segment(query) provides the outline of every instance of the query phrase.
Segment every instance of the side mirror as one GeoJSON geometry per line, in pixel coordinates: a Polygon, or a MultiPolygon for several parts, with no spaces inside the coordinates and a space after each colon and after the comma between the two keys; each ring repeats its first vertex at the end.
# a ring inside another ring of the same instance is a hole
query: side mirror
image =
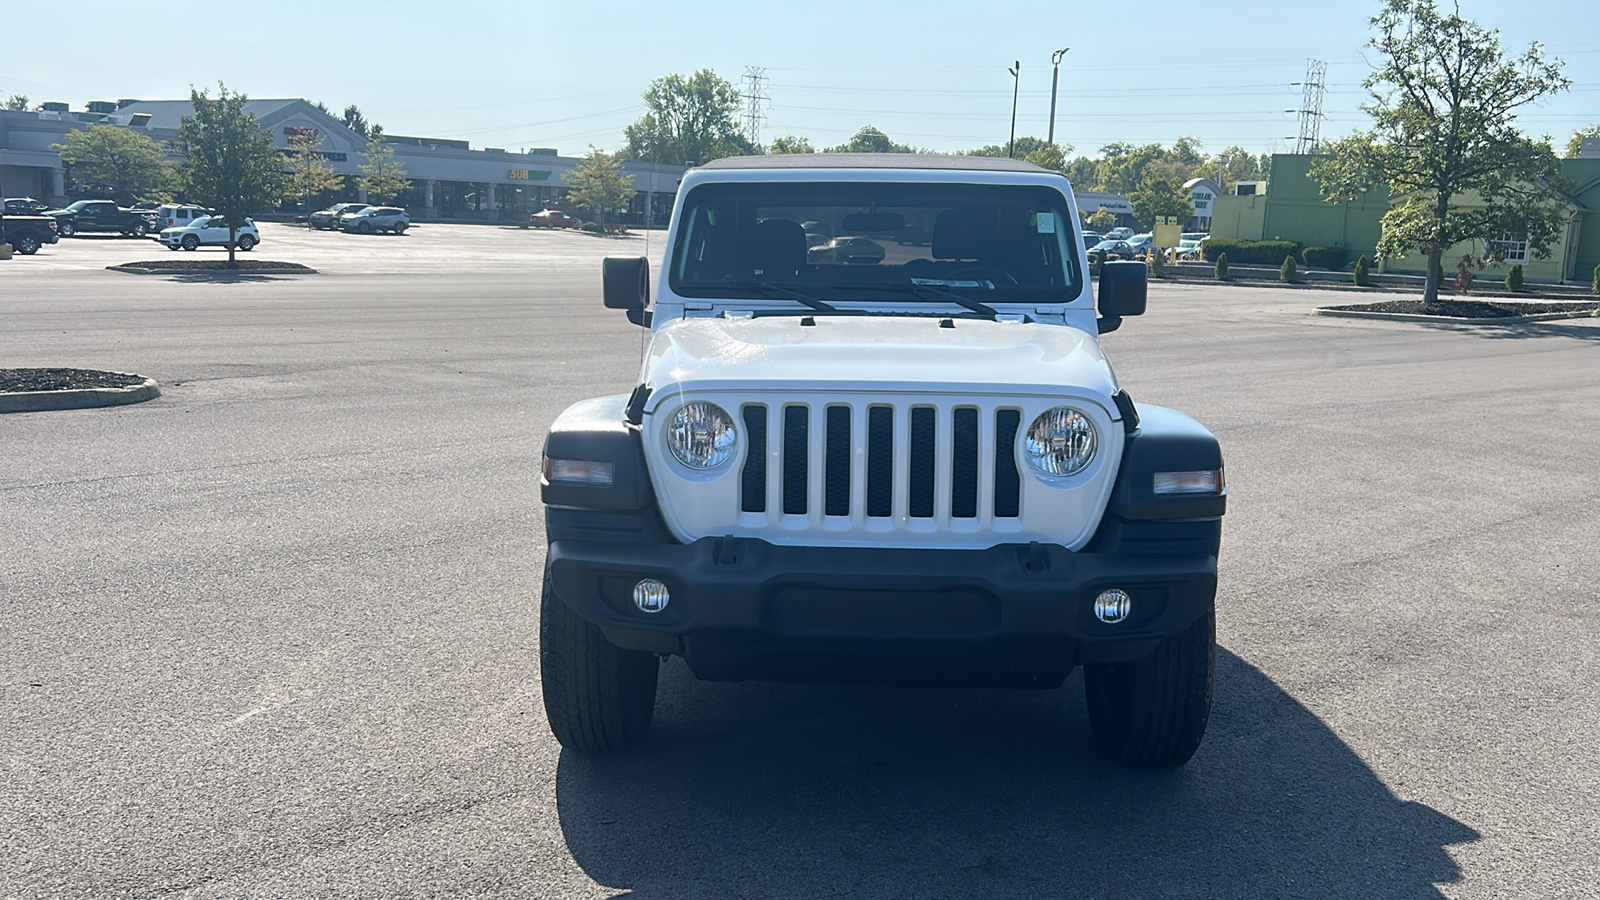
{"type": "Polygon", "coordinates": [[[1146,264],[1140,261],[1115,261],[1104,263],[1101,267],[1097,305],[1100,315],[1098,332],[1105,333],[1116,330],[1120,326],[1122,317],[1143,315],[1146,311],[1148,286],[1148,270],[1146,264]]]}
{"type": "Polygon", "coordinates": [[[649,266],[647,258],[604,258],[603,263],[603,301],[606,308],[626,310],[628,321],[637,325],[646,326],[650,325],[650,313],[645,309],[649,302],[649,266]]]}

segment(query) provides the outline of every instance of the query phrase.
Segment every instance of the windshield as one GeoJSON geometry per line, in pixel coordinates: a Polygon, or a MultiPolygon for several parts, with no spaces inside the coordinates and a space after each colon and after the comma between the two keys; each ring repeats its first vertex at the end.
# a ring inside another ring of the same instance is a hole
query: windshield
{"type": "Polygon", "coordinates": [[[1040,185],[853,183],[755,183],[702,185],[686,197],[669,271],[669,284],[679,296],[713,298],[783,295],[760,288],[769,285],[791,288],[817,300],[926,303],[939,292],[954,292],[979,303],[1066,303],[1082,289],[1073,226],[1063,193],[1040,185]]]}
{"type": "Polygon", "coordinates": [[[72,211],[79,211],[89,205],[91,201],[85,200],[81,200],[73,203],[66,207],[67,210],[72,211]]]}

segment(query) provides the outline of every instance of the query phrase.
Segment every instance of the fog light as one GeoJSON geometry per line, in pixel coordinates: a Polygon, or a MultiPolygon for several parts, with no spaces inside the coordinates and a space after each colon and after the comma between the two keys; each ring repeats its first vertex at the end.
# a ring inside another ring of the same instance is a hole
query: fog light
{"type": "Polygon", "coordinates": [[[646,613],[657,613],[663,611],[667,606],[670,600],[670,594],[665,584],[658,580],[647,578],[638,582],[633,589],[633,598],[636,605],[640,610],[646,613]]]}
{"type": "Polygon", "coordinates": [[[1131,611],[1131,597],[1124,591],[1120,589],[1112,589],[1101,592],[1094,601],[1094,613],[1099,620],[1107,624],[1116,624],[1126,619],[1131,611]]]}

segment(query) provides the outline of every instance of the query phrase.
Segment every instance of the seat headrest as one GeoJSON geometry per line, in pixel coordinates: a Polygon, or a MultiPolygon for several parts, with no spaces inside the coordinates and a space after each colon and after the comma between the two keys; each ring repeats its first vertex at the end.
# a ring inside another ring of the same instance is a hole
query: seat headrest
{"type": "Polygon", "coordinates": [[[796,275],[806,261],[807,246],[804,231],[801,225],[793,221],[781,219],[769,219],[758,223],[752,231],[750,251],[755,268],[767,275],[779,274],[796,275]]]}
{"type": "Polygon", "coordinates": [[[982,209],[966,209],[958,208],[943,211],[936,217],[933,233],[931,254],[935,259],[958,260],[988,259],[993,257],[996,246],[996,238],[993,215],[982,209]]]}

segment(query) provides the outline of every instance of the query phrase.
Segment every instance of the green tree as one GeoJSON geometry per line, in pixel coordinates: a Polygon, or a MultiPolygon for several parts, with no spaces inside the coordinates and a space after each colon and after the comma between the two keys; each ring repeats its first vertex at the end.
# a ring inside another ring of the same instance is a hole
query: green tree
{"type": "Polygon", "coordinates": [[[1209,177],[1214,174],[1220,175],[1223,180],[1220,185],[1225,193],[1231,193],[1235,185],[1240,181],[1261,181],[1266,179],[1265,166],[1269,157],[1255,155],[1239,146],[1232,146],[1220,152],[1216,165],[1206,164],[1210,171],[1196,171],[1192,177],[1209,177]]]}
{"type": "Polygon", "coordinates": [[[27,111],[30,107],[30,100],[26,95],[16,94],[11,94],[4,102],[3,108],[12,111],[27,111]]]}
{"type": "Polygon", "coordinates": [[[1081,191],[1097,192],[1101,191],[1097,170],[1098,164],[1097,160],[1089,157],[1076,157],[1063,165],[1063,170],[1074,188],[1081,191]]]}
{"type": "Polygon", "coordinates": [[[341,189],[345,179],[336,172],[320,151],[323,139],[320,133],[312,129],[301,129],[292,133],[288,140],[289,146],[289,172],[286,181],[287,199],[301,203],[303,209],[309,211],[312,198],[325,192],[341,189]]]}
{"type": "Polygon", "coordinates": [[[870,125],[861,127],[849,141],[837,146],[828,148],[826,152],[835,153],[917,153],[917,149],[908,145],[896,143],[883,132],[875,127],[870,125]]]}
{"type": "Polygon", "coordinates": [[[174,168],[163,157],[160,147],[146,135],[116,125],[92,125],[66,133],[62,142],[50,145],[72,169],[74,180],[80,184],[109,185],[117,200],[125,204],[136,199],[164,199],[173,182],[174,168]]]}
{"type": "MultiPolygon", "coordinates": [[[[1025,136],[1015,139],[1014,157],[1053,171],[1067,172],[1067,157],[1074,149],[1071,145],[1053,144],[1044,139],[1031,136],[1025,136]]],[[[965,155],[1005,158],[1007,154],[1007,144],[994,144],[985,146],[969,152],[965,155]]]]}
{"type": "MultiPolygon", "coordinates": [[[[357,105],[351,104],[346,107],[342,113],[341,120],[346,126],[365,138],[372,138],[373,125],[365,117],[357,105]]],[[[381,126],[377,129],[381,135],[381,126]]]]}
{"type": "Polygon", "coordinates": [[[1151,172],[1130,195],[1129,199],[1136,218],[1147,226],[1153,228],[1159,217],[1175,217],[1185,223],[1194,212],[1190,198],[1183,190],[1181,184],[1169,176],[1151,172]]]}
{"type": "Polygon", "coordinates": [[[1313,162],[1311,173],[1329,202],[1353,201],[1369,186],[1385,185],[1397,200],[1382,222],[1379,256],[1393,258],[1416,252],[1427,256],[1424,306],[1437,306],[1443,252],[1456,243],[1508,234],[1527,235],[1532,251],[1547,257],[1565,213],[1555,185],[1559,165],[1550,145],[1526,138],[1513,123],[1516,110],[1570,86],[1558,60],[1547,59],[1537,41],[1518,57],[1507,57],[1497,32],[1456,14],[1441,15],[1433,0],[1387,0],[1384,10],[1370,20],[1376,33],[1369,43],[1383,58],[1365,83],[1374,100],[1366,107],[1375,127],[1336,142],[1313,162]]]}
{"type": "Polygon", "coordinates": [[[384,141],[380,132],[368,139],[363,151],[366,161],[359,166],[362,175],[359,181],[369,201],[379,204],[395,202],[411,185],[403,164],[396,159],[392,145],[384,141]]]}
{"type": "Polygon", "coordinates": [[[1584,140],[1590,138],[1600,138],[1600,122],[1578,130],[1569,141],[1566,148],[1565,157],[1570,159],[1578,157],[1584,140]]]}
{"type": "Polygon", "coordinates": [[[617,156],[591,146],[590,151],[565,178],[570,191],[569,199],[575,206],[594,210],[596,221],[603,223],[604,212],[617,209],[628,203],[634,195],[633,178],[623,172],[621,161],[617,156]]]}
{"type": "Polygon", "coordinates": [[[815,149],[808,139],[795,136],[785,136],[774,139],[767,149],[768,154],[792,154],[815,153],[815,149]]]}
{"type": "Polygon", "coordinates": [[[206,92],[191,88],[192,114],[181,117],[177,138],[185,156],[184,171],[186,191],[193,200],[214,210],[229,225],[229,268],[236,267],[236,246],[239,228],[248,217],[273,207],[282,195],[282,155],[274,148],[272,135],[245,109],[249,99],[242,93],[233,93],[219,83],[219,94],[214,100],[206,92]]]}
{"type": "Polygon", "coordinates": [[[1116,216],[1102,205],[1097,211],[1089,216],[1087,220],[1090,225],[1102,233],[1115,225],[1116,216]]]}
{"type": "Polygon", "coordinates": [[[674,74],[654,80],[643,96],[647,108],[645,114],[625,129],[627,157],[649,162],[674,165],[700,164],[723,157],[754,153],[756,148],[740,131],[736,121],[741,97],[734,86],[711,70],[700,70],[687,78],[674,74]]]}

